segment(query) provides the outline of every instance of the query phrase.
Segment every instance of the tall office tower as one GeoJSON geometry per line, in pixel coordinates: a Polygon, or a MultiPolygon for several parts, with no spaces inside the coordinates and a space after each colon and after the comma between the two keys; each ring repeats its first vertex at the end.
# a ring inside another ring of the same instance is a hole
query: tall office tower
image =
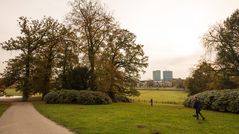
{"type": "Polygon", "coordinates": [[[157,71],[153,71],[153,80],[156,81],[160,81],[161,79],[161,71],[159,70],[155,70],[157,71]]]}
{"type": "Polygon", "coordinates": [[[163,71],[163,80],[168,81],[168,80],[172,80],[173,78],[173,72],[171,71],[163,71]]]}

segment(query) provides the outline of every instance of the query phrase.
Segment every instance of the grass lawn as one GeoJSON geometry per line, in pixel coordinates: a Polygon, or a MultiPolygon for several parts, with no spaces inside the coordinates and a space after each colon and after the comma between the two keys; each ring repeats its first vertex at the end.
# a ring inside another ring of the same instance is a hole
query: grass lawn
{"type": "Polygon", "coordinates": [[[142,94],[140,96],[136,97],[130,97],[137,102],[141,101],[139,102],[143,103],[141,102],[148,103],[149,103],[149,102],[151,98],[155,101],[153,102],[162,103],[171,103],[182,104],[182,103],[186,98],[188,94],[187,92],[183,91],[178,91],[162,90],[140,90],[138,91],[142,94]]]}
{"type": "Polygon", "coordinates": [[[0,103],[0,117],[2,115],[4,111],[8,108],[9,104],[1,102],[0,103]]]}
{"type": "MultiPolygon", "coordinates": [[[[8,96],[22,96],[22,92],[18,91],[17,92],[15,88],[8,88],[4,90],[4,91],[7,97],[8,96]]],[[[36,97],[37,98],[41,97],[42,94],[36,93],[38,94],[31,95],[33,98],[34,101],[36,97]]]]}
{"type": "Polygon", "coordinates": [[[15,91],[17,90],[14,88],[9,88],[4,90],[7,97],[8,96],[20,96],[23,94],[19,91],[15,91]]]}
{"type": "Polygon", "coordinates": [[[79,134],[147,134],[156,134],[157,131],[161,134],[238,134],[239,130],[239,115],[235,114],[225,113],[209,111],[202,111],[202,112],[206,118],[206,120],[200,123],[192,117],[194,110],[192,109],[186,108],[181,105],[159,105],[152,107],[148,105],[136,103],[126,104],[120,103],[116,104],[104,105],[81,105],[45,104],[41,102],[35,102],[34,105],[38,111],[47,117],[65,126],[75,132],[79,134]]]}

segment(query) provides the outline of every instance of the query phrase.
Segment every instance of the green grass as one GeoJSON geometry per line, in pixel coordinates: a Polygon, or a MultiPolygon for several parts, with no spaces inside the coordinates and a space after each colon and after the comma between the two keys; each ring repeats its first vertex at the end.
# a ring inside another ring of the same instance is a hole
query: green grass
{"type": "Polygon", "coordinates": [[[130,104],[122,104],[122,103],[107,105],[80,105],[46,104],[39,102],[35,102],[34,105],[39,112],[60,124],[62,124],[73,131],[77,133],[84,134],[152,134],[156,132],[160,132],[160,134],[238,134],[239,126],[238,122],[239,120],[239,115],[237,114],[224,113],[209,111],[202,111],[202,112],[206,118],[206,120],[200,123],[192,117],[194,110],[192,109],[186,108],[181,105],[160,105],[152,107],[144,104],[138,104],[134,103],[130,104]],[[144,128],[136,127],[139,125],[143,126],[144,128]]]}
{"type": "Polygon", "coordinates": [[[206,120],[200,123],[193,118],[194,110],[189,108],[186,108],[181,105],[169,105],[161,104],[160,102],[176,102],[177,104],[181,104],[187,96],[187,93],[183,91],[161,90],[139,90],[142,94],[138,97],[131,97],[135,100],[140,100],[140,103],[136,102],[130,104],[126,104],[120,103],[108,105],[84,105],[50,104],[46,104],[39,102],[35,102],[34,105],[38,111],[47,117],[65,126],[73,131],[77,133],[84,134],[152,134],[158,132],[162,134],[238,134],[239,126],[238,122],[239,120],[239,115],[235,114],[207,111],[202,112],[206,118],[206,120]],[[152,97],[154,101],[159,102],[157,105],[152,107],[147,104],[152,97]],[[142,100],[146,100],[146,103],[142,103],[142,100]],[[142,126],[143,128],[137,127],[142,126]]]}
{"type": "Polygon", "coordinates": [[[10,105],[7,103],[0,102],[0,117],[4,112],[8,107],[10,105]]]}
{"type": "Polygon", "coordinates": [[[17,90],[14,88],[7,88],[9,89],[5,89],[4,91],[7,97],[8,96],[20,96],[23,94],[19,91],[15,91],[17,90]]]}
{"type": "MultiPolygon", "coordinates": [[[[22,92],[18,91],[17,92],[15,88],[8,88],[4,90],[6,96],[22,96],[22,92]]],[[[33,97],[39,97],[43,94],[37,93],[33,95],[31,96],[33,97]]]]}
{"type": "Polygon", "coordinates": [[[142,102],[149,103],[150,99],[152,98],[154,102],[161,103],[171,103],[182,104],[182,103],[186,98],[188,94],[187,92],[183,91],[179,91],[163,90],[140,90],[138,91],[142,94],[140,96],[136,97],[130,97],[137,102],[142,102]]]}

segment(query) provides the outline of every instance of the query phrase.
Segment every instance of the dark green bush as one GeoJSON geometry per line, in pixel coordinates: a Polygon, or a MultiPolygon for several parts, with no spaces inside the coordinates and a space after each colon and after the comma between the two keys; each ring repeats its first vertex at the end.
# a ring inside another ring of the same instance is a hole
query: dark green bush
{"type": "Polygon", "coordinates": [[[202,104],[202,108],[205,109],[220,111],[224,112],[228,112],[239,113],[239,89],[226,89],[224,90],[218,90],[206,91],[189,97],[185,100],[184,105],[184,106],[189,107],[193,107],[195,101],[194,99],[196,95],[200,101],[202,104]]]}
{"type": "Polygon", "coordinates": [[[75,90],[59,90],[57,91],[53,91],[49,93],[44,97],[44,101],[47,103],[55,104],[60,103],[77,103],[77,99],[78,97],[79,91],[75,90]]]}
{"type": "Polygon", "coordinates": [[[57,101],[58,99],[57,95],[58,97],[58,93],[56,92],[51,92],[45,95],[43,100],[47,103],[51,104],[58,103],[57,101]]]}
{"type": "Polygon", "coordinates": [[[127,103],[132,102],[127,96],[123,95],[116,95],[115,97],[115,101],[118,102],[123,102],[127,103]]]}
{"type": "Polygon", "coordinates": [[[77,100],[79,104],[93,105],[94,104],[108,104],[112,103],[112,101],[108,95],[102,92],[97,91],[83,90],[82,91],[78,91],[80,92],[77,100]]]}
{"type": "Polygon", "coordinates": [[[59,94],[58,95],[59,103],[77,103],[77,99],[78,97],[79,91],[75,90],[60,90],[59,94]]]}
{"type": "Polygon", "coordinates": [[[110,98],[107,94],[101,92],[95,91],[84,90],[80,91],[74,90],[59,90],[57,91],[53,91],[49,93],[44,97],[44,101],[47,103],[52,104],[63,104],[67,103],[74,104],[78,103],[79,104],[83,104],[87,105],[92,104],[108,104],[112,103],[111,99],[110,98]]]}

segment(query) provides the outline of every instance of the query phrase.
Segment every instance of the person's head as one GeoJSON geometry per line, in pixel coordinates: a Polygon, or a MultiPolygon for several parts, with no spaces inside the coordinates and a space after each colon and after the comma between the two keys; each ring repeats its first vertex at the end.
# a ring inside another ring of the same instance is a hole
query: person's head
{"type": "Polygon", "coordinates": [[[198,100],[198,97],[196,96],[193,98],[196,100],[198,100]]]}

